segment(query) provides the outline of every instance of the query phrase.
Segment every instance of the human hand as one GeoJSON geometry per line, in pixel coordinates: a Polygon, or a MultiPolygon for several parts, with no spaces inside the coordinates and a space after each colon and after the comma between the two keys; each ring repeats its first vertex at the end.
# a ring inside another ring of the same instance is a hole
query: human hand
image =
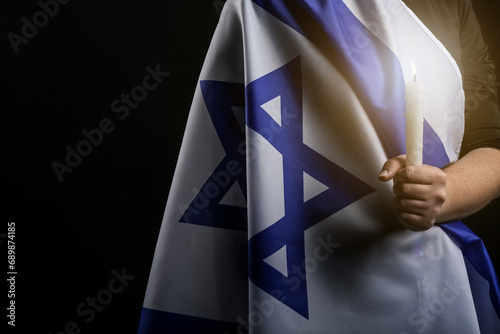
{"type": "Polygon", "coordinates": [[[381,172],[378,177],[380,181],[388,181],[393,179],[394,183],[393,188],[393,192],[395,196],[394,201],[397,219],[408,229],[414,231],[424,231],[430,229],[434,224],[447,197],[447,175],[439,168],[427,165],[417,166],[406,166],[406,155],[400,155],[385,162],[381,172]]]}

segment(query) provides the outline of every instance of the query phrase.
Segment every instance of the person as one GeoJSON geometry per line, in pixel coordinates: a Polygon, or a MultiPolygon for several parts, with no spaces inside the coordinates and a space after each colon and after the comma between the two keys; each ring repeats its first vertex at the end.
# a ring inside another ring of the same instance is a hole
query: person
{"type": "Polygon", "coordinates": [[[176,333],[499,333],[500,311],[498,280],[480,240],[457,219],[474,212],[500,194],[500,178],[496,171],[500,158],[500,126],[497,97],[489,77],[493,72],[470,0],[413,1],[383,0],[366,1],[250,0],[229,0],[225,5],[204,64],[196,90],[153,261],[138,332],[144,334],[163,332],[176,333]],[[424,113],[423,166],[405,166],[405,82],[417,80],[424,82],[424,113]],[[418,71],[413,75],[410,64],[415,63],[418,71]]]}

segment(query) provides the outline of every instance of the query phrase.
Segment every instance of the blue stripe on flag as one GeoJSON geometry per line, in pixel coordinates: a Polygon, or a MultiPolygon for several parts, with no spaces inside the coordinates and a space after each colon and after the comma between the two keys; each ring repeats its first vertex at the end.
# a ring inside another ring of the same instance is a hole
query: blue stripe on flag
{"type": "MultiPolygon", "coordinates": [[[[405,125],[404,112],[406,105],[404,88],[405,84],[399,60],[395,54],[357,19],[342,1],[319,1],[297,0],[282,1],[252,0],[258,5],[325,50],[330,56],[331,63],[337,63],[336,68],[340,70],[353,87],[364,107],[384,147],[387,156],[392,157],[405,153],[405,125]]],[[[423,162],[442,168],[449,163],[445,148],[439,137],[426,120],[424,126],[424,139],[427,143],[424,145],[423,162]]]]}
{"type": "Polygon", "coordinates": [[[140,334],[163,334],[167,333],[172,334],[179,334],[183,333],[187,334],[208,333],[240,333],[243,325],[221,321],[167,312],[160,311],[147,308],[143,308],[137,333],[140,334]]]}
{"type": "MultiPolygon", "coordinates": [[[[477,236],[466,226],[460,222],[454,222],[439,225],[448,235],[458,243],[465,257],[475,270],[489,283],[490,287],[489,293],[492,305],[500,319],[500,289],[497,277],[489,256],[482,240],[477,236]]],[[[479,316],[483,313],[488,314],[481,311],[484,306],[475,299],[476,310],[479,316]]],[[[474,295],[474,285],[470,284],[474,295]]]]}
{"type": "Polygon", "coordinates": [[[424,125],[423,129],[424,133],[423,137],[424,139],[424,143],[422,161],[425,164],[431,165],[440,168],[442,168],[449,164],[450,162],[444,146],[441,140],[437,134],[427,121],[428,120],[424,120],[424,125]]]}
{"type": "Polygon", "coordinates": [[[406,105],[405,98],[405,83],[400,64],[395,54],[358,20],[342,1],[308,1],[304,0],[286,1],[286,5],[279,1],[254,0],[254,2],[315,43],[319,40],[325,40],[321,36],[325,36],[329,43],[327,52],[332,62],[339,62],[335,67],[341,71],[353,87],[365,109],[377,133],[388,156],[396,156],[405,152],[405,124],[404,113],[406,105]],[[299,4],[302,8],[302,13],[291,13],[291,9],[299,12],[299,4]],[[363,41],[362,46],[355,41],[363,41]]]}

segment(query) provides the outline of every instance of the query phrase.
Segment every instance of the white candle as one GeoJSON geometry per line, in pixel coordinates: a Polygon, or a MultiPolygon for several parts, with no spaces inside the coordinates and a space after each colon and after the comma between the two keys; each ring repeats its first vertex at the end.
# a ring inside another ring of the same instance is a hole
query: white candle
{"type": "Polygon", "coordinates": [[[406,90],[406,111],[405,115],[406,119],[406,142],[407,166],[417,166],[422,165],[423,135],[423,121],[424,99],[424,88],[423,81],[416,81],[416,72],[414,63],[412,61],[414,80],[406,83],[405,92],[406,90]]]}

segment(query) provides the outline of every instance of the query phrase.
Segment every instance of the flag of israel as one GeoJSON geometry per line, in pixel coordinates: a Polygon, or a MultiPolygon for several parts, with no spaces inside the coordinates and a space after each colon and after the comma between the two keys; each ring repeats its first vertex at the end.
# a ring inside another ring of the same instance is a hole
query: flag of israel
{"type": "Polygon", "coordinates": [[[425,88],[424,163],[442,167],[457,159],[463,134],[464,96],[459,68],[443,46],[401,0],[356,1],[352,0],[307,1],[229,0],[224,8],[197,86],[152,266],[139,329],[139,334],[166,333],[387,333],[500,333],[498,284],[480,240],[460,222],[446,223],[421,233],[406,231],[394,218],[391,185],[377,181],[378,172],[386,159],[405,153],[405,82],[413,80],[412,61],[425,88]]]}

